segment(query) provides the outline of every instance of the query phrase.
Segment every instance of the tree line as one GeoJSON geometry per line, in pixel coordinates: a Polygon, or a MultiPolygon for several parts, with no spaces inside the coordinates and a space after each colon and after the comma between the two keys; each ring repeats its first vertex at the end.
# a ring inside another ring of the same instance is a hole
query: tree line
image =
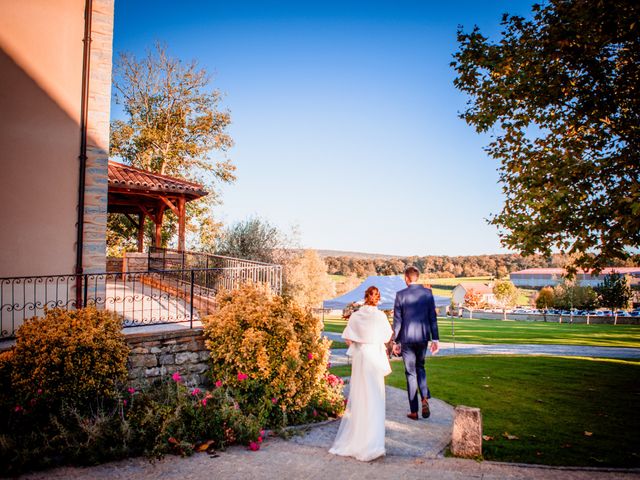
{"type": "Polygon", "coordinates": [[[498,278],[502,278],[513,272],[528,268],[563,268],[567,262],[567,256],[559,254],[554,254],[548,257],[537,255],[525,257],[518,254],[497,254],[493,255],[463,256],[414,256],[401,258],[381,259],[367,259],[342,256],[333,257],[329,256],[324,258],[329,274],[363,277],[370,275],[395,275],[402,274],[407,266],[412,265],[417,267],[422,273],[434,278],[491,276],[498,278]]]}

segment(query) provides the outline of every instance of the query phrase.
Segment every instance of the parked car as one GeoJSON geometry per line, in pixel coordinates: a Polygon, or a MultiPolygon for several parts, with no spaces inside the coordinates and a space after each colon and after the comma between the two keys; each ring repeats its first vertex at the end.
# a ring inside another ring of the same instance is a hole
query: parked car
{"type": "Polygon", "coordinates": [[[629,312],[621,310],[620,310],[616,312],[616,315],[619,316],[627,317],[630,316],[629,312]]]}
{"type": "Polygon", "coordinates": [[[598,316],[612,316],[613,314],[614,313],[610,310],[602,310],[597,313],[598,316]]]}
{"type": "Polygon", "coordinates": [[[633,317],[640,317],[640,310],[635,310],[631,312],[630,311],[630,316],[633,317]]]}

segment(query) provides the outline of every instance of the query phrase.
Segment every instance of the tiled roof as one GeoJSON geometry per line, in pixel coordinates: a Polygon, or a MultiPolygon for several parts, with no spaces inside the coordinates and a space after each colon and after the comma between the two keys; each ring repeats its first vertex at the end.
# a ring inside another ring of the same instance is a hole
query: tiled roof
{"type": "Polygon", "coordinates": [[[471,290],[479,294],[489,294],[494,292],[492,286],[483,283],[477,282],[462,282],[457,286],[461,286],[467,292],[471,290]]]}
{"type": "Polygon", "coordinates": [[[154,173],[119,163],[112,161],[108,161],[108,184],[111,186],[136,190],[150,191],[164,193],[181,193],[193,197],[199,197],[207,195],[202,185],[169,176],[154,173]]]}
{"type": "MultiPolygon", "coordinates": [[[[510,275],[528,274],[529,275],[557,275],[562,276],[566,271],[562,268],[532,268],[510,273],[510,275]]],[[[621,274],[628,274],[640,272],[640,267],[608,267],[601,270],[601,275],[607,275],[613,273],[614,271],[621,274]]],[[[583,273],[590,274],[590,270],[586,272],[578,271],[578,275],[583,273]]]]}

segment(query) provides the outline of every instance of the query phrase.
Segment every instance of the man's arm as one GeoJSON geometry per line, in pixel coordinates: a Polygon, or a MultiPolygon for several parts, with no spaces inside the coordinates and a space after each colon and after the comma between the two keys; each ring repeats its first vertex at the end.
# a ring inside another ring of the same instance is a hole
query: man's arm
{"type": "Polygon", "coordinates": [[[431,342],[431,353],[435,355],[439,350],[439,335],[435,303],[433,296],[430,296],[427,309],[428,311],[428,318],[430,326],[432,344],[431,342]]]}
{"type": "Polygon", "coordinates": [[[402,325],[402,314],[401,303],[398,294],[396,294],[394,305],[394,313],[393,330],[393,334],[392,339],[394,343],[393,351],[397,356],[400,352],[399,344],[395,344],[399,336],[402,325]]]}

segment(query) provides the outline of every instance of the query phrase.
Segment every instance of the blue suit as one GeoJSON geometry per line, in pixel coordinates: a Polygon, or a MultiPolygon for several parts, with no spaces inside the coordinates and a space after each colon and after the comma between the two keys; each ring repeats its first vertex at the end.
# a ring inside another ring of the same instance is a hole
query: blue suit
{"type": "Polygon", "coordinates": [[[427,386],[426,373],[424,363],[429,340],[439,340],[435,303],[431,290],[417,284],[412,284],[407,288],[397,292],[394,307],[394,318],[393,329],[395,342],[401,344],[402,356],[404,362],[408,393],[411,412],[418,412],[418,390],[423,399],[431,396],[427,386]]]}

